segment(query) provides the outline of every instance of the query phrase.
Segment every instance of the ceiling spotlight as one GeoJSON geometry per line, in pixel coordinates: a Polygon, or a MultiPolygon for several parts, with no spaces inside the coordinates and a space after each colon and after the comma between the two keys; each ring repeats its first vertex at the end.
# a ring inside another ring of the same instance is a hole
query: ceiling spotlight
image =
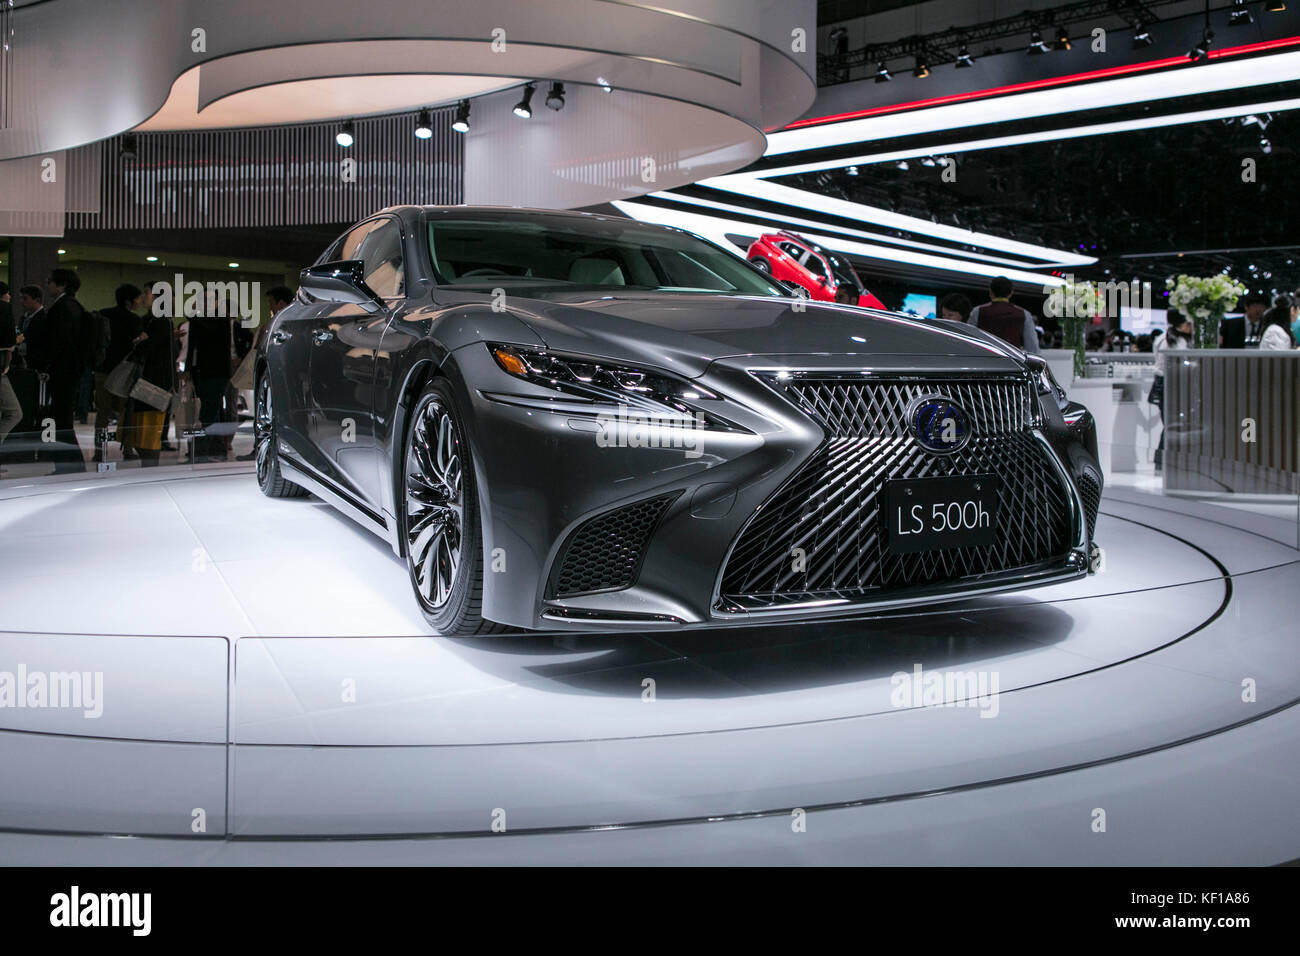
{"type": "Polygon", "coordinates": [[[920,54],[915,57],[915,67],[913,71],[913,76],[917,78],[924,78],[929,76],[930,72],[925,56],[920,54]]]}
{"type": "Polygon", "coordinates": [[[419,113],[414,131],[414,135],[420,139],[428,139],[432,137],[431,116],[428,109],[422,109],[419,113]]]}
{"type": "Polygon", "coordinates": [[[151,262],[157,262],[159,257],[151,255],[146,257],[146,261],[151,262]]]}
{"type": "Polygon", "coordinates": [[[909,165],[906,160],[900,160],[895,164],[896,168],[902,171],[906,171],[909,169],[909,165]]]}
{"type": "Polygon", "coordinates": [[[959,49],[955,64],[956,68],[968,68],[974,66],[974,59],[971,55],[966,45],[962,44],[959,49]]]}
{"type": "Polygon", "coordinates": [[[1268,0],[1265,4],[1265,11],[1273,13],[1283,12],[1287,9],[1284,0],[1268,0]]]}
{"type": "Polygon", "coordinates": [[[470,101],[467,99],[461,99],[458,104],[455,119],[452,125],[452,129],[457,132],[463,134],[469,132],[470,101]]]}
{"type": "Polygon", "coordinates": [[[855,177],[859,175],[859,167],[855,165],[852,165],[847,167],[846,171],[847,175],[855,177]]]}
{"type": "Polygon", "coordinates": [[[1031,32],[1031,40],[1026,52],[1032,55],[1040,55],[1049,52],[1049,48],[1043,39],[1040,31],[1036,29],[1031,32]]]}
{"type": "Polygon", "coordinates": [[[920,160],[922,166],[928,167],[932,167],[936,166],[936,160],[932,157],[928,156],[924,157],[920,160]]]}
{"type": "Polygon", "coordinates": [[[1062,27],[1057,29],[1054,47],[1057,51],[1069,51],[1072,47],[1070,38],[1066,29],[1062,27]]]}
{"type": "Polygon", "coordinates": [[[336,134],[336,142],[338,146],[345,148],[351,147],[355,141],[354,134],[354,123],[350,120],[345,122],[336,134]]]}
{"type": "Polygon", "coordinates": [[[1262,152],[1267,155],[1271,153],[1272,149],[1271,142],[1265,137],[1261,137],[1259,142],[1262,152]]]}
{"type": "Polygon", "coordinates": [[[531,117],[531,100],[535,90],[534,84],[530,83],[525,86],[522,99],[513,108],[514,115],[522,119],[527,119],[531,117]]]}
{"type": "Polygon", "coordinates": [[[122,159],[136,160],[137,156],[137,137],[133,134],[127,133],[122,136],[120,144],[119,154],[122,159]]]}
{"type": "Polygon", "coordinates": [[[62,255],[66,254],[66,249],[61,248],[57,250],[57,254],[62,255]]]}
{"type": "Polygon", "coordinates": [[[565,102],[565,92],[563,84],[559,82],[552,82],[545,100],[545,104],[550,110],[557,111],[563,109],[565,102]]]}
{"type": "Polygon", "coordinates": [[[1234,0],[1229,19],[1229,26],[1249,25],[1253,22],[1253,16],[1246,4],[1245,0],[1234,0]]]}
{"type": "Polygon", "coordinates": [[[612,93],[612,85],[602,76],[597,78],[597,85],[606,93],[612,93]]]}
{"type": "Polygon", "coordinates": [[[893,77],[884,61],[880,61],[877,65],[875,78],[875,82],[879,83],[891,81],[893,77]]]}
{"type": "Polygon", "coordinates": [[[1197,61],[1208,58],[1208,52],[1213,40],[1214,35],[1211,30],[1206,29],[1201,39],[1187,54],[1188,60],[1197,61]]]}
{"type": "Polygon", "coordinates": [[[228,267],[233,269],[238,268],[241,265],[237,262],[229,262],[228,267]]]}
{"type": "Polygon", "coordinates": [[[1154,41],[1144,25],[1141,21],[1136,21],[1133,26],[1133,48],[1138,49],[1151,46],[1154,41]]]}

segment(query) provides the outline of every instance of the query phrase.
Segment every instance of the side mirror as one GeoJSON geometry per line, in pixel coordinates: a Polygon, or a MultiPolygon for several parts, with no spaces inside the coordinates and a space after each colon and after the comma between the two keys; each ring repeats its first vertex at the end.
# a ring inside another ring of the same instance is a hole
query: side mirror
{"type": "Polygon", "coordinates": [[[358,305],[370,312],[377,312],[386,308],[386,302],[365,284],[363,276],[364,264],[359,259],[324,263],[306,268],[300,274],[300,287],[314,298],[335,302],[358,305]]]}

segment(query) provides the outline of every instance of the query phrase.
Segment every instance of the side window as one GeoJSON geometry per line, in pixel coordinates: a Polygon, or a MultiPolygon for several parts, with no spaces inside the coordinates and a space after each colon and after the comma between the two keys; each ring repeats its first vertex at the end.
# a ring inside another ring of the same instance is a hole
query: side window
{"type": "Polygon", "coordinates": [[[809,252],[806,262],[803,263],[805,267],[815,275],[821,278],[827,278],[827,270],[821,258],[817,255],[809,252]]]}
{"type": "Polygon", "coordinates": [[[360,249],[367,237],[374,231],[385,224],[386,220],[378,219],[361,224],[352,230],[343,238],[341,247],[335,260],[352,260],[361,259],[360,249]]]}
{"type": "Polygon", "coordinates": [[[364,280],[371,289],[384,299],[399,298],[405,295],[403,254],[400,230],[396,222],[390,219],[382,219],[368,224],[370,228],[354,254],[347,258],[360,258],[364,264],[364,280]]]}
{"type": "Polygon", "coordinates": [[[798,260],[804,251],[792,242],[777,243],[780,249],[787,254],[798,260]]]}

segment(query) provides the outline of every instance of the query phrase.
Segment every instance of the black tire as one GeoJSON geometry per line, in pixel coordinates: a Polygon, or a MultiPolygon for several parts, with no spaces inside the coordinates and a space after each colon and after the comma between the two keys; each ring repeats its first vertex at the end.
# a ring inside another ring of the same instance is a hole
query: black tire
{"type": "Polygon", "coordinates": [[[770,275],[772,271],[770,263],[765,259],[758,258],[749,260],[751,265],[763,272],[770,275]]]}
{"type": "Polygon", "coordinates": [[[265,371],[257,382],[254,419],[256,475],[262,494],[272,498],[298,498],[307,496],[308,490],[282,477],[280,469],[275,438],[275,429],[269,377],[265,371]]]}
{"type": "Polygon", "coordinates": [[[404,545],[408,575],[416,601],[429,625],[441,635],[506,633],[512,629],[482,618],[484,572],[481,522],[473,462],[461,414],[450,385],[443,379],[435,379],[426,386],[412,411],[402,452],[401,513],[399,530],[404,545]]]}

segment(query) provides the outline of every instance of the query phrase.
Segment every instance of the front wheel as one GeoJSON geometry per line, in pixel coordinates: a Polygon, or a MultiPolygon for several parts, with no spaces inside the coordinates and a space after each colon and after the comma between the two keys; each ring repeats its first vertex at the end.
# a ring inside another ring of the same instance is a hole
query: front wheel
{"type": "Polygon", "coordinates": [[[451,387],[439,378],[426,387],[414,407],[403,457],[403,506],[402,529],[409,577],[417,601],[427,622],[442,635],[494,633],[507,629],[482,618],[483,574],[481,529],[472,457],[451,387]]]}
{"type": "Polygon", "coordinates": [[[770,263],[766,259],[759,258],[755,259],[749,260],[751,265],[763,272],[770,275],[772,271],[770,263]]]}
{"type": "Polygon", "coordinates": [[[264,495],[274,498],[295,498],[307,496],[307,490],[283,477],[280,470],[276,445],[269,373],[264,373],[257,384],[255,403],[254,428],[256,473],[259,486],[264,495]]]}

